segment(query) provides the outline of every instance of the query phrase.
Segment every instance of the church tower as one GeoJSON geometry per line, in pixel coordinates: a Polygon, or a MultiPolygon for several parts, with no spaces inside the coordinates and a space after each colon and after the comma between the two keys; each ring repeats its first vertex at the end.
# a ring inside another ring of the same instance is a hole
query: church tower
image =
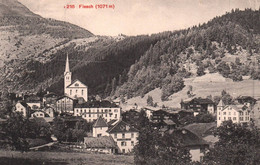
{"type": "Polygon", "coordinates": [[[67,89],[66,91],[67,86],[71,84],[71,80],[72,74],[70,71],[69,64],[68,54],[67,53],[66,63],[64,75],[64,94],[67,94],[68,96],[67,89]]]}

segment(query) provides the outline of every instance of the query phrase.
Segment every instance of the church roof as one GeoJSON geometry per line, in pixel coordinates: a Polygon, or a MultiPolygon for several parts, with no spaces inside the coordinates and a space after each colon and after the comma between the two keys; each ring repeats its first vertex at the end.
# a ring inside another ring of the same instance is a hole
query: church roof
{"type": "Polygon", "coordinates": [[[139,132],[137,129],[131,126],[127,123],[121,120],[122,121],[117,122],[114,126],[114,127],[109,128],[107,131],[109,133],[118,133],[133,132],[139,132]]]}
{"type": "Polygon", "coordinates": [[[76,83],[78,83],[82,85],[81,87],[76,87],[79,88],[87,88],[87,86],[79,80],[77,79],[75,80],[71,83],[71,84],[67,86],[67,88],[71,88],[75,87],[76,83]]]}
{"type": "Polygon", "coordinates": [[[103,117],[99,116],[99,118],[97,119],[93,125],[93,128],[102,127],[108,127],[107,123],[106,122],[103,117]]]}

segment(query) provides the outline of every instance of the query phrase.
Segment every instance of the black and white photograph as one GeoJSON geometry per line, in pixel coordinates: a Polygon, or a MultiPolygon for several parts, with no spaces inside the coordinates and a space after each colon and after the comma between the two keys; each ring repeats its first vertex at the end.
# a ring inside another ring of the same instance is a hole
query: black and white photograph
{"type": "Polygon", "coordinates": [[[54,0],[0,0],[0,165],[260,165],[260,0],[54,0]]]}

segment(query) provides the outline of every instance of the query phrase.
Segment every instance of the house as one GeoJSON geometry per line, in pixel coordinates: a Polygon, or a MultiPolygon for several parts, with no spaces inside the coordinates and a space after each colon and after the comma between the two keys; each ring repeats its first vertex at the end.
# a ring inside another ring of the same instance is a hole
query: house
{"type": "Polygon", "coordinates": [[[250,121],[250,114],[251,110],[248,106],[243,104],[233,105],[225,105],[221,99],[217,107],[217,126],[219,127],[222,123],[223,121],[232,120],[233,123],[249,123],[250,121]]]}
{"type": "Polygon", "coordinates": [[[58,95],[52,92],[46,92],[48,93],[44,95],[43,98],[43,104],[46,106],[55,106],[56,104],[56,100],[57,102],[58,95]]]}
{"type": "Polygon", "coordinates": [[[16,102],[15,108],[15,112],[20,112],[24,117],[28,117],[30,108],[27,104],[28,103],[22,102],[18,102],[17,104],[16,102]]]}
{"type": "Polygon", "coordinates": [[[173,132],[174,136],[177,136],[181,141],[182,146],[188,149],[191,155],[191,159],[192,161],[196,161],[200,162],[202,159],[204,155],[204,154],[209,147],[209,144],[204,140],[195,134],[188,130],[184,128],[177,130],[173,132]]]}
{"type": "Polygon", "coordinates": [[[115,142],[112,137],[108,136],[102,136],[100,137],[84,137],[84,142],[85,148],[89,151],[93,151],[103,153],[116,153],[118,152],[118,148],[115,142]]]}
{"type": "Polygon", "coordinates": [[[32,110],[35,110],[41,108],[41,102],[39,101],[35,101],[31,100],[33,101],[28,101],[27,104],[32,110]]]}
{"type": "Polygon", "coordinates": [[[133,109],[131,109],[131,110],[123,112],[122,115],[123,120],[127,122],[128,122],[133,119],[138,120],[139,118],[139,114],[141,113],[133,109]]]}
{"type": "Polygon", "coordinates": [[[121,153],[127,153],[132,152],[133,149],[136,144],[137,144],[138,140],[139,131],[127,123],[121,120],[120,120],[112,127],[107,130],[109,131],[107,131],[116,143],[118,147],[118,152],[121,153]]]}
{"type": "Polygon", "coordinates": [[[85,103],[81,104],[76,104],[74,110],[74,116],[81,116],[81,117],[89,122],[94,122],[92,121],[97,120],[99,116],[103,117],[106,122],[108,122],[112,120],[119,120],[121,116],[121,108],[114,103],[111,102],[106,100],[102,100],[104,101],[89,101],[85,103]]]}
{"type": "Polygon", "coordinates": [[[61,96],[63,97],[59,97],[56,102],[56,111],[59,113],[63,113],[65,112],[73,114],[74,103],[74,99],[70,97],[66,96],[61,96]]]}
{"type": "Polygon", "coordinates": [[[54,113],[54,109],[51,107],[47,107],[42,110],[50,117],[55,117],[54,113]]]}
{"type": "Polygon", "coordinates": [[[64,95],[65,95],[71,98],[75,99],[79,97],[82,97],[87,103],[88,99],[88,88],[85,84],[78,80],[77,79],[72,82],[72,73],[70,72],[69,63],[68,54],[67,56],[65,69],[64,76],[64,95]]]}
{"type": "Polygon", "coordinates": [[[99,118],[94,122],[93,127],[93,137],[108,136],[107,129],[108,131],[108,125],[104,119],[103,117],[99,116],[99,118]]]}
{"type": "Polygon", "coordinates": [[[235,99],[237,100],[239,104],[247,104],[247,106],[251,106],[255,105],[257,100],[250,96],[240,96],[237,98],[235,99]]]}
{"type": "Polygon", "coordinates": [[[195,134],[199,137],[206,141],[209,145],[209,147],[213,148],[215,143],[218,141],[218,137],[216,136],[214,136],[214,131],[217,127],[217,124],[214,122],[210,123],[194,123],[184,126],[183,128],[190,131],[191,132],[195,134]]]}
{"type": "Polygon", "coordinates": [[[159,110],[160,110],[160,109],[156,107],[147,106],[143,108],[142,108],[145,112],[148,119],[151,120],[152,118],[153,112],[159,110]]]}
{"type": "Polygon", "coordinates": [[[216,113],[215,112],[215,106],[214,102],[211,99],[205,98],[206,99],[202,98],[192,98],[194,99],[184,101],[182,100],[180,104],[181,104],[181,109],[187,110],[191,110],[190,109],[196,112],[206,112],[212,114],[216,113]]]}
{"type": "Polygon", "coordinates": [[[32,111],[31,117],[42,118],[49,117],[44,111],[40,110],[35,110],[37,111],[32,111]]]}

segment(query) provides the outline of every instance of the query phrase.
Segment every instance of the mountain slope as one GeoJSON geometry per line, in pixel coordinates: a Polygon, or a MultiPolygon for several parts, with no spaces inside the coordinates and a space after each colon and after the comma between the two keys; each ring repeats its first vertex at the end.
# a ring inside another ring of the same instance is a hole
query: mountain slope
{"type": "Polygon", "coordinates": [[[126,96],[130,97],[137,96],[143,96],[148,92],[156,88],[162,88],[162,99],[167,100],[169,96],[183,89],[183,80],[177,80],[177,78],[186,77],[194,77],[204,75],[206,70],[212,73],[218,72],[227,78],[231,78],[235,81],[241,81],[243,76],[251,76],[252,79],[260,79],[259,65],[260,53],[259,49],[260,45],[260,33],[259,29],[260,19],[260,10],[255,11],[248,9],[243,11],[236,10],[221,17],[217,17],[205,24],[184,30],[178,31],[172,36],[158,42],[152,47],[132,66],[128,73],[128,81],[116,89],[116,96],[126,96]]]}

